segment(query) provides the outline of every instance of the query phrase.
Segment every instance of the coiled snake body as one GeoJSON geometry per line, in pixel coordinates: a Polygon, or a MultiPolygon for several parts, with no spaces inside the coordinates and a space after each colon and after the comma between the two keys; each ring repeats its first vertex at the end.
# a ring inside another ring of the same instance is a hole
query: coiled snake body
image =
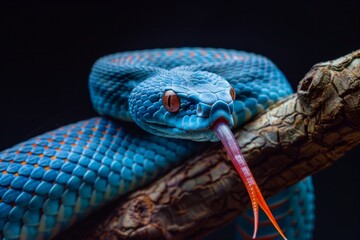
{"type": "MultiPolygon", "coordinates": [[[[89,83],[91,96],[94,107],[101,115],[108,116],[94,118],[66,126],[39,136],[17,145],[0,153],[0,236],[4,239],[35,239],[50,238],[93,210],[115,198],[128,193],[153,180],[161,174],[206,146],[205,141],[218,141],[219,134],[215,128],[221,122],[233,128],[237,127],[278,100],[288,95],[293,91],[283,75],[272,62],[262,56],[232,50],[214,49],[184,48],[182,49],[161,49],[119,53],[103,57],[96,62],[92,70],[89,83]],[[108,117],[119,119],[122,121],[112,120],[108,117]]],[[[313,223],[313,198],[310,178],[268,200],[280,225],[289,239],[311,239],[313,223]]],[[[252,228],[252,221],[248,212],[238,220],[242,229],[239,236],[247,238],[252,228]]],[[[266,225],[260,229],[259,235],[274,238],[278,236],[272,225],[266,224],[267,217],[260,215],[260,225],[266,225]]]]}

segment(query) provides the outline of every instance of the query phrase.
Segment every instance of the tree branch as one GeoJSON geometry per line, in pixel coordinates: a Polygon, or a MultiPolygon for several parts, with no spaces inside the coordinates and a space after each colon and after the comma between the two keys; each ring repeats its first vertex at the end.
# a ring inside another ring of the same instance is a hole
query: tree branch
{"type": "MultiPolygon", "coordinates": [[[[360,142],[360,49],[358,51],[336,60],[315,65],[299,84],[297,93],[278,103],[236,132],[236,136],[252,171],[265,197],[270,196],[308,176],[329,166],[360,142]]],[[[146,188],[135,192],[110,207],[105,208],[100,214],[94,215],[81,224],[85,229],[78,224],[60,238],[78,238],[97,239],[191,239],[201,238],[216,228],[229,222],[235,218],[249,206],[249,199],[245,188],[220,144],[216,144],[199,155],[189,160],[146,188]]]]}

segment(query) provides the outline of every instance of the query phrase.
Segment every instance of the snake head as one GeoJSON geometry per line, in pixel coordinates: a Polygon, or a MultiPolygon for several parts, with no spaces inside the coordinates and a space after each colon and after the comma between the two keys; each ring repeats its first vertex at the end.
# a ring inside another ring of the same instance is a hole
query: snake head
{"type": "Polygon", "coordinates": [[[198,141],[218,141],[218,139],[210,128],[217,121],[221,119],[227,123],[230,127],[234,125],[233,117],[235,92],[230,84],[223,78],[213,73],[202,71],[186,71],[173,69],[169,71],[165,70],[157,73],[147,79],[134,88],[131,93],[129,99],[129,107],[131,116],[138,125],[145,130],[153,134],[168,137],[173,137],[198,141]]]}

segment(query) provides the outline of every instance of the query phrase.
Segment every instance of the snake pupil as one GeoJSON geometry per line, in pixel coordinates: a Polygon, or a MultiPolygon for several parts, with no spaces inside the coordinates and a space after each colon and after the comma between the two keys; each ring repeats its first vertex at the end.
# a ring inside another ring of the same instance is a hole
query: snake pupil
{"type": "Polygon", "coordinates": [[[236,93],[233,87],[231,87],[230,92],[230,94],[232,98],[232,100],[235,100],[236,96],[236,93]]]}
{"type": "Polygon", "coordinates": [[[171,90],[167,90],[164,94],[162,99],[163,103],[164,106],[167,111],[174,113],[178,112],[180,108],[180,99],[177,94],[173,91],[171,90]]]}
{"type": "Polygon", "coordinates": [[[171,105],[171,95],[169,95],[168,98],[168,106],[170,109],[171,105]]]}

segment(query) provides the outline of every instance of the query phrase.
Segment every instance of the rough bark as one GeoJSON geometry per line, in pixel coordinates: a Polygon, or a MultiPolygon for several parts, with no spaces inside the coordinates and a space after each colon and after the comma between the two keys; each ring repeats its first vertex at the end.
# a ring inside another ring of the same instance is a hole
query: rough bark
{"type": "MultiPolygon", "coordinates": [[[[336,60],[315,65],[299,84],[297,93],[278,103],[236,132],[236,136],[244,154],[264,196],[268,197],[310,175],[325,168],[341,157],[349,150],[360,143],[360,49],[358,51],[336,60]]],[[[144,189],[137,191],[116,203],[116,207],[112,206],[103,210],[102,214],[88,218],[85,223],[78,225],[61,238],[114,239],[198,239],[222,225],[226,224],[247,208],[249,199],[246,190],[223,149],[221,145],[217,144],[173,170],[159,180],[144,189]],[[87,226],[86,230],[80,225],[87,226]]]]}

